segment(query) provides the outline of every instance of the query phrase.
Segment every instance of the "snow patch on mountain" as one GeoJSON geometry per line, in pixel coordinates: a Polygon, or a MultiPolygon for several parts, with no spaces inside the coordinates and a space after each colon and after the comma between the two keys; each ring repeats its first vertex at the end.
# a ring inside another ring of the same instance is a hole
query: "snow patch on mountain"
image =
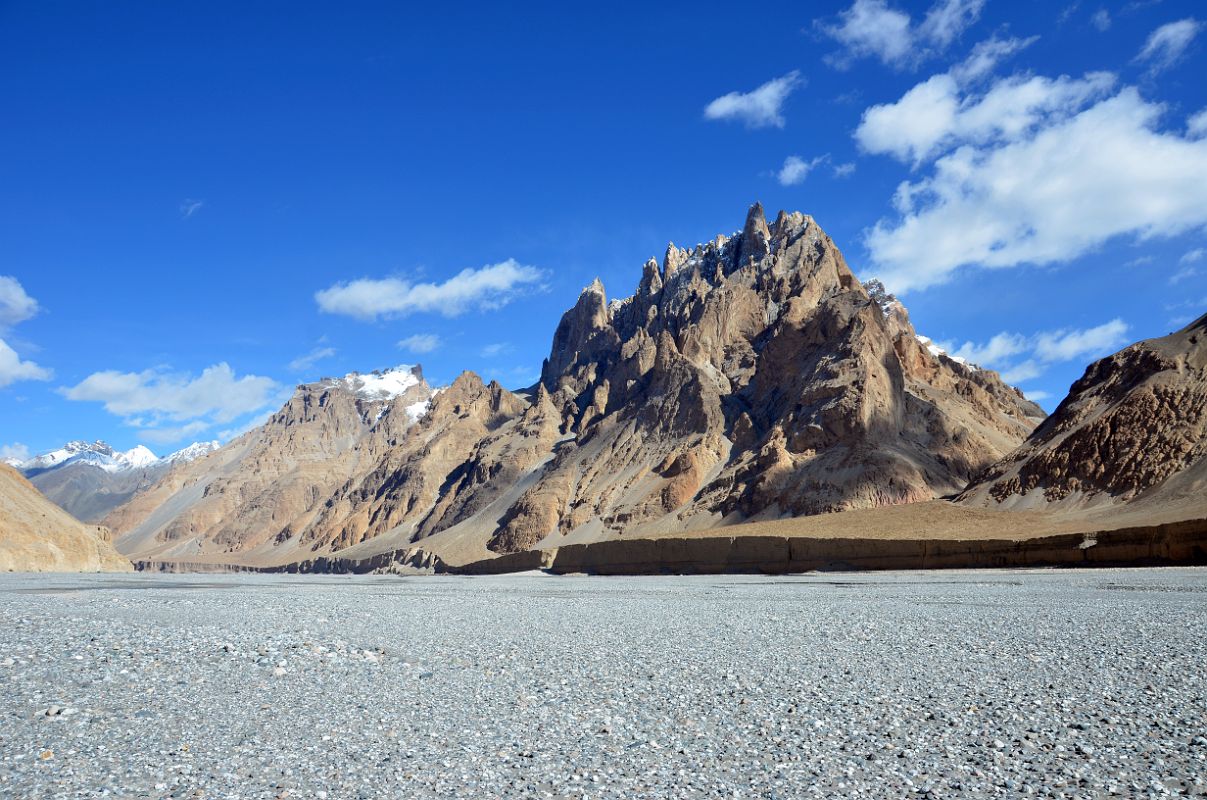
{"type": "Polygon", "coordinates": [[[419,384],[421,377],[417,374],[418,368],[407,365],[381,371],[375,371],[365,374],[354,372],[348,374],[342,378],[329,380],[326,385],[333,387],[341,387],[347,389],[363,399],[373,401],[389,400],[402,394],[410,388],[419,384]]]}

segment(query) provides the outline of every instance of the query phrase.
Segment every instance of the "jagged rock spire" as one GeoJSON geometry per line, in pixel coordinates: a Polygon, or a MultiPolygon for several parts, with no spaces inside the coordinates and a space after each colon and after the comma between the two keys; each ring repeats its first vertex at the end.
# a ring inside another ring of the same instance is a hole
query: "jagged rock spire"
{"type": "Polygon", "coordinates": [[[757,259],[767,254],[771,236],[766,220],[763,206],[757,200],[749,209],[743,230],[738,263],[742,263],[750,258],[757,259]]]}

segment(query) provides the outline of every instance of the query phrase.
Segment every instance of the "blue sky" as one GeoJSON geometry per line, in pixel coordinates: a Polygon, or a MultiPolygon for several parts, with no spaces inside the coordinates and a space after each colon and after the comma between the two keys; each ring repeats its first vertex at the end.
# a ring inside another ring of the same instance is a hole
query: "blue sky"
{"type": "Polygon", "coordinates": [[[750,202],[814,214],[862,278],[880,275],[901,294],[920,332],[1005,375],[1052,409],[1090,360],[1137,339],[1166,334],[1207,310],[1207,11],[1200,2],[844,1],[780,7],[757,18],[739,4],[610,4],[590,10],[560,4],[427,6],[419,14],[400,4],[213,4],[7,2],[0,12],[0,447],[8,455],[44,451],[72,438],[102,438],[123,449],[143,442],[162,453],[196,440],[230,436],[279,406],[297,382],[418,361],[437,384],[468,368],[516,388],[534,380],[560,314],[596,275],[617,298],[632,293],[645,258],[739,229],[750,202]]]}

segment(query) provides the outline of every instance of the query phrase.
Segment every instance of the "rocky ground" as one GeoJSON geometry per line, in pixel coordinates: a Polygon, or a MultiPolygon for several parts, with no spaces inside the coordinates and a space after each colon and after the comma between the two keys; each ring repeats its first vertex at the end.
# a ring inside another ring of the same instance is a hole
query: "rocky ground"
{"type": "Polygon", "coordinates": [[[511,797],[1066,797],[1207,795],[1207,570],[1159,570],[834,574],[787,578],[377,578],[202,576],[0,576],[0,797],[242,798],[511,797]]]}

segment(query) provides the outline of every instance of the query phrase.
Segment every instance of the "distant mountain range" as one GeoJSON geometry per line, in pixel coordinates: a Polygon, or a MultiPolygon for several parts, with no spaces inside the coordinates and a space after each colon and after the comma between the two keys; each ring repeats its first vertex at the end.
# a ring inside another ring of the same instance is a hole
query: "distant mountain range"
{"type": "Polygon", "coordinates": [[[145,446],[139,445],[127,451],[117,451],[103,441],[76,441],[69,442],[60,448],[25,460],[5,459],[6,463],[16,469],[53,502],[84,522],[95,522],[139,491],[152,485],[174,465],[189,462],[216,450],[221,446],[217,441],[195,443],[161,458],[145,446]]]}

